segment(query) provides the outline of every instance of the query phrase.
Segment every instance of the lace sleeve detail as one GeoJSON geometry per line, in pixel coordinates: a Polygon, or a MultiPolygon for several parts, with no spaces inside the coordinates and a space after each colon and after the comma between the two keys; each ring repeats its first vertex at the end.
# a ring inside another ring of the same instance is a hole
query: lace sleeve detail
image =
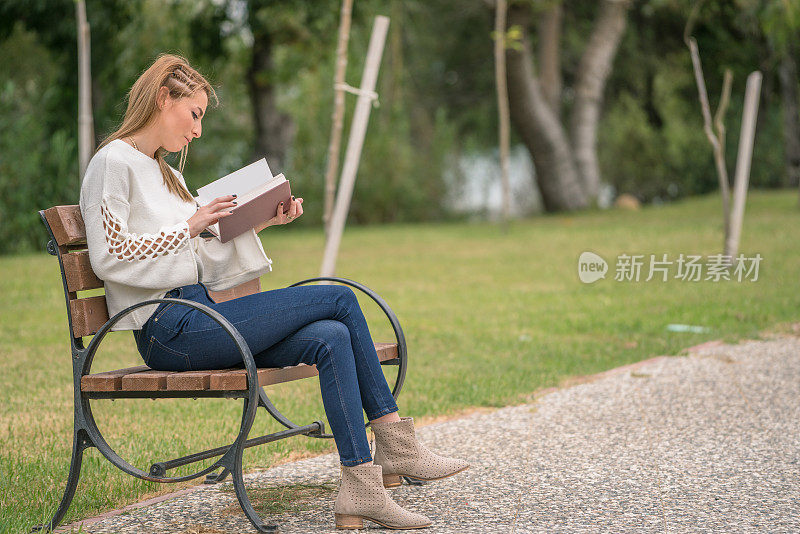
{"type": "Polygon", "coordinates": [[[186,222],[166,230],[153,234],[136,234],[128,232],[126,223],[113,215],[104,198],[100,207],[105,237],[109,253],[118,259],[124,261],[143,260],[178,252],[190,242],[189,226],[186,222]]]}

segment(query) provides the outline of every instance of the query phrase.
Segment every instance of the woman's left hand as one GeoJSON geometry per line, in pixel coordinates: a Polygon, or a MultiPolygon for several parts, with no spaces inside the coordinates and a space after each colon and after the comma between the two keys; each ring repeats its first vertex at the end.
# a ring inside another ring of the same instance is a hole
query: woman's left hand
{"type": "Polygon", "coordinates": [[[286,224],[300,217],[303,213],[302,202],[303,204],[303,199],[299,197],[297,198],[292,197],[291,203],[288,212],[284,214],[283,203],[279,205],[276,216],[268,221],[268,226],[286,224]]]}

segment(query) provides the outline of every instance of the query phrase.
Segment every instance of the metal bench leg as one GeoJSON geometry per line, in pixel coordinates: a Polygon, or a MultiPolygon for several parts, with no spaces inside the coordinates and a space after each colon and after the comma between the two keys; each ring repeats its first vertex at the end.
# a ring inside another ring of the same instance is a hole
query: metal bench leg
{"type": "Polygon", "coordinates": [[[234,488],[240,505],[246,516],[254,526],[258,532],[263,532],[276,533],[280,531],[278,525],[268,525],[263,522],[253,507],[246,492],[242,472],[241,457],[238,462],[237,468],[231,471],[234,488]]]}
{"type": "Polygon", "coordinates": [[[85,449],[94,446],[85,430],[79,429],[74,435],[71,463],[66,488],[64,494],[57,510],[49,523],[42,525],[37,525],[32,528],[31,532],[49,532],[55,529],[61,521],[66,513],[73,499],[76,490],[80,475],[83,453],[85,449]]]}
{"type": "MultiPolygon", "coordinates": [[[[204,480],[204,484],[215,484],[223,482],[227,477],[230,473],[230,471],[227,467],[223,467],[219,472],[215,473],[211,473],[206,476],[204,480]]],[[[246,414],[246,410],[243,410],[242,423],[244,425],[246,414]]]]}
{"type": "MultiPolygon", "coordinates": [[[[243,452],[246,444],[242,442],[235,446],[235,450],[231,450],[221,459],[219,465],[224,469],[220,474],[227,472],[231,473],[234,488],[237,498],[242,509],[248,519],[253,525],[258,532],[263,532],[276,533],[280,531],[278,525],[268,525],[263,522],[253,507],[247,494],[242,472],[243,466],[243,452]]],[[[247,413],[248,401],[245,398],[243,413],[247,413]]]]}

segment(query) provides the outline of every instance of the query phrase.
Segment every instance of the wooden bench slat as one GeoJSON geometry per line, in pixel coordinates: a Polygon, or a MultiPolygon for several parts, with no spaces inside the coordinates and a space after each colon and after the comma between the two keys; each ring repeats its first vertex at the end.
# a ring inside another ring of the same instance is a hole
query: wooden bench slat
{"type": "Polygon", "coordinates": [[[81,378],[81,391],[114,391],[121,390],[122,386],[122,378],[127,375],[150,370],[149,367],[143,365],[134,367],[87,375],[81,378]]]}
{"type": "Polygon", "coordinates": [[[380,361],[384,361],[398,357],[398,343],[391,343],[375,342],[374,345],[380,361]]]}
{"type": "Polygon", "coordinates": [[[70,306],[72,318],[73,333],[74,337],[81,337],[93,334],[109,319],[108,312],[104,295],[90,297],[75,299],[70,301],[70,306]]]}
{"type": "MultiPolygon", "coordinates": [[[[301,365],[283,368],[258,368],[258,378],[260,386],[265,386],[305,378],[316,376],[318,373],[316,367],[313,365],[299,364],[301,365]]],[[[233,391],[239,391],[247,389],[246,371],[243,369],[230,371],[225,373],[219,373],[211,376],[209,390],[233,391]]]]}
{"type": "Polygon", "coordinates": [[[273,385],[300,379],[318,376],[318,371],[315,365],[300,364],[296,366],[284,368],[275,368],[259,369],[265,373],[259,372],[259,385],[264,386],[273,385]]]}
{"type": "Polygon", "coordinates": [[[122,377],[122,391],[157,391],[166,390],[168,376],[174,374],[174,372],[166,371],[147,370],[139,373],[128,374],[122,377]]]}
{"type": "Polygon", "coordinates": [[[261,292],[260,282],[260,278],[256,278],[246,282],[227,290],[217,291],[209,291],[212,300],[218,303],[253,294],[261,292]]]}
{"type": "Polygon", "coordinates": [[[90,263],[88,249],[80,251],[62,255],[62,257],[68,289],[71,292],[100,288],[104,287],[103,281],[98,278],[93,271],[90,263]]]}
{"type": "MultiPolygon", "coordinates": [[[[105,299],[103,295],[78,299],[70,301],[73,325],[73,336],[78,337],[94,334],[109,318],[105,299]]],[[[226,300],[247,295],[260,290],[260,279],[255,279],[223,292],[226,300]]],[[[88,261],[88,251],[85,260],[89,270],[77,276],[89,277],[89,273],[100,284],[95,287],[103,287],[102,281],[96,278],[88,261]]],[[[217,303],[223,300],[218,300],[220,292],[216,292],[211,295],[217,303]]],[[[89,289],[94,287],[84,287],[79,289],[89,289]]],[[[72,256],[72,253],[64,257],[72,256]]],[[[74,261],[84,261],[79,259],[74,261]]]]}
{"type": "MultiPolygon", "coordinates": [[[[103,295],[70,300],[72,316],[74,337],[81,337],[93,334],[109,319],[105,298],[103,295]]],[[[82,277],[83,282],[79,281],[73,281],[75,289],[70,287],[70,291],[103,287],[103,283],[94,274],[88,260],[88,252],[85,252],[85,267],[80,269],[89,269],[78,273],[72,268],[73,275],[76,279],[82,277]]],[[[260,290],[260,279],[255,279],[225,291],[228,299],[237,298],[260,290]]],[[[222,302],[218,298],[219,292],[214,292],[212,296],[216,302],[222,302]]],[[[82,253],[74,253],[64,257],[77,256],[82,253]]],[[[84,258],[83,259],[69,260],[75,262],[84,262],[84,258]]],[[[67,275],[68,287],[70,283],[70,275],[67,275]]],[[[67,263],[65,259],[65,274],[67,271],[67,263]]]]}
{"type": "MultiPolygon", "coordinates": [[[[217,391],[241,391],[247,389],[246,373],[245,369],[236,369],[178,372],[152,370],[146,366],[139,366],[129,368],[94,374],[81,377],[81,391],[199,391],[208,390],[217,391]]],[[[296,366],[281,368],[258,368],[259,385],[266,386],[316,376],[318,373],[315,365],[300,364],[296,366]]],[[[397,343],[375,343],[376,350],[381,361],[389,360],[397,357],[397,343]]]]}
{"type": "Polygon", "coordinates": [[[221,371],[190,371],[171,374],[167,377],[166,390],[188,391],[195,391],[208,390],[210,383],[210,376],[221,371]]]}
{"type": "Polygon", "coordinates": [[[227,370],[212,374],[210,377],[210,382],[209,389],[214,391],[235,390],[242,390],[247,389],[246,386],[245,370],[227,370]],[[240,387],[243,381],[245,382],[245,387],[240,387]]]}
{"type": "Polygon", "coordinates": [[[79,205],[69,205],[65,206],[54,206],[44,211],[45,217],[52,231],[58,245],[71,245],[86,242],[86,237],[85,226],[82,218],[79,205]]]}

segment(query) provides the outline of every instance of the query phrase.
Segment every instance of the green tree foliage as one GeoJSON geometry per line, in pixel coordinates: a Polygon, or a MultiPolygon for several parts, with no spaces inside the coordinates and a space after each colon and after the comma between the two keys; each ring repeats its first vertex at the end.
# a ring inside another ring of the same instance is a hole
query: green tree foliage
{"type": "MultiPolygon", "coordinates": [[[[624,38],[609,86],[605,116],[599,134],[599,154],[604,176],[620,193],[631,193],[645,201],[662,201],[712,191],[718,187],[711,147],[704,134],[701,111],[688,50],[682,40],[684,28],[694,2],[679,0],[651,0],[636,4],[631,14],[631,29],[624,38]]],[[[765,76],[750,181],[751,187],[780,187],[783,172],[780,110],[776,84],[776,65],[772,62],[764,33],[760,30],[755,8],[765,3],[746,0],[739,2],[707,1],[702,4],[692,33],[698,43],[712,110],[718,106],[724,69],[731,68],[734,78],[731,102],[726,115],[726,158],[730,176],[735,166],[746,77],[752,71],[760,69],[765,76]]]]}
{"type": "MultiPolygon", "coordinates": [[[[321,224],[323,184],[333,99],[332,79],[340,3],[336,0],[293,0],[279,3],[236,0],[86,0],[91,29],[94,118],[98,142],[117,127],[124,112],[124,97],[134,80],[159,52],[184,53],[215,86],[222,104],[205,118],[203,140],[192,145],[185,173],[189,187],[193,189],[251,161],[255,136],[252,106],[246,81],[254,33],[264,32],[274,45],[274,69],[268,73],[276,85],[278,108],[292,117],[296,131],[282,172],[291,178],[294,192],[306,199],[306,214],[297,224],[321,224]]],[[[448,1],[358,0],[354,8],[347,77],[350,85],[359,85],[374,15],[383,14],[392,18],[378,82],[380,106],[372,110],[351,211],[351,222],[421,221],[444,217],[445,175],[454,173],[459,153],[492,151],[497,141],[491,13],[484,0],[448,1]]],[[[77,66],[74,3],[70,0],[5,0],[0,3],[0,253],[41,249],[45,238],[36,211],[52,205],[77,203],[79,184],[76,139],[77,66]]],[[[637,0],[606,90],[599,134],[599,153],[603,174],[620,192],[629,192],[646,201],[668,200],[717,188],[710,146],[702,133],[702,120],[688,52],[681,37],[693,2],[689,0],[637,0]]],[[[800,15],[793,0],[705,0],[693,32],[701,51],[712,108],[717,106],[724,68],[734,70],[734,89],[727,117],[727,157],[730,170],[734,168],[745,77],[758,68],[765,74],[751,177],[753,187],[780,187],[783,170],[777,71],[780,54],[797,46],[800,15]]],[[[597,3],[591,0],[565,1],[561,64],[566,87],[572,84],[597,3]]],[[[347,139],[356,96],[348,95],[344,134],[347,139]]],[[[563,113],[570,111],[571,94],[564,92],[563,113]]]]}
{"type": "MultiPolygon", "coordinates": [[[[453,125],[446,117],[442,105],[430,110],[420,105],[424,92],[407,81],[408,72],[413,71],[406,32],[413,32],[408,14],[398,9],[402,2],[396,2],[378,82],[379,106],[372,109],[351,206],[350,221],[360,223],[433,220],[446,216],[441,207],[445,192],[444,171],[455,148],[456,136],[453,125]]],[[[333,102],[334,44],[326,60],[297,73],[292,89],[283,93],[281,103],[297,122],[297,134],[290,153],[287,174],[293,180],[293,187],[307,201],[304,207],[311,216],[304,224],[317,224],[321,221],[325,170],[333,102]],[[318,206],[310,212],[306,206],[318,206]]],[[[360,8],[356,10],[350,39],[347,82],[356,88],[360,83],[374,15],[388,12],[377,2],[360,2],[360,8]]],[[[357,96],[348,95],[345,122],[345,145],[357,96]]],[[[346,149],[343,145],[341,162],[346,149]]]]}
{"type": "MultiPolygon", "coordinates": [[[[79,181],[77,170],[77,51],[74,1],[69,0],[4,0],[0,5],[0,150],[0,252],[41,250],[45,240],[45,233],[36,211],[57,204],[77,203],[79,181]]],[[[116,44],[115,33],[127,25],[138,1],[87,1],[92,30],[92,49],[106,52],[93,54],[94,94],[96,117],[104,117],[104,93],[113,81],[121,83],[105,61],[124,47],[116,44]]]]}
{"type": "Polygon", "coordinates": [[[70,128],[47,120],[47,111],[55,108],[62,98],[57,81],[60,75],[58,66],[46,48],[38,42],[34,33],[25,30],[18,24],[12,31],[9,38],[0,45],[0,72],[5,73],[0,85],[0,253],[41,248],[45,241],[37,210],[62,202],[74,191],[75,181],[62,179],[67,176],[74,176],[74,165],[77,159],[77,144],[70,128]]]}

